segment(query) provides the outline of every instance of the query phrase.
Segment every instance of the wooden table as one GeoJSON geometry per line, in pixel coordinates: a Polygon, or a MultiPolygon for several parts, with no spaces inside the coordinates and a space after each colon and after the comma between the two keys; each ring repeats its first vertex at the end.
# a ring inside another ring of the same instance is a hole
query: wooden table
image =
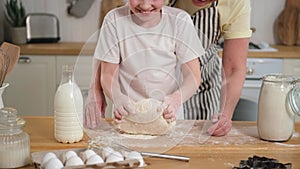
{"type": "MultiPolygon", "coordinates": [[[[278,159],[282,163],[292,163],[294,169],[300,169],[300,138],[299,134],[300,130],[300,123],[296,124],[294,137],[286,142],[269,142],[260,140],[256,130],[256,122],[233,122],[233,128],[227,136],[223,137],[212,137],[207,141],[203,143],[194,145],[189,143],[185,144],[184,142],[164,153],[187,156],[191,158],[189,162],[183,162],[174,160],[151,158],[145,156],[145,162],[149,165],[145,168],[163,169],[167,168],[178,169],[194,169],[198,168],[211,169],[230,169],[234,166],[238,166],[241,159],[244,160],[255,155],[278,159]]],[[[53,117],[25,117],[26,123],[25,131],[30,135],[31,143],[31,152],[77,148],[85,148],[87,144],[88,139],[86,136],[81,142],[72,144],[64,144],[56,142],[54,135],[53,117]]],[[[26,168],[33,168],[33,166],[27,166],[26,168]]],[[[188,138],[186,141],[189,142],[188,138]]]]}

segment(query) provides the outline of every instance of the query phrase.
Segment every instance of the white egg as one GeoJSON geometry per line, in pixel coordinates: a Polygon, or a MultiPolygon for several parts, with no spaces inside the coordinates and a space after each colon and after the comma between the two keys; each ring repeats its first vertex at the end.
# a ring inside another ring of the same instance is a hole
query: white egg
{"type": "Polygon", "coordinates": [[[73,156],[71,157],[66,161],[65,166],[73,166],[80,165],[84,165],[83,161],[77,156],[73,156]]]}
{"type": "Polygon", "coordinates": [[[145,165],[145,163],[142,156],[139,152],[133,151],[132,151],[128,153],[125,159],[126,160],[131,160],[135,159],[139,161],[140,163],[140,167],[145,165]]]}
{"type": "Polygon", "coordinates": [[[128,157],[126,156],[130,153],[128,151],[122,150],[121,151],[121,155],[122,153],[123,157],[128,157]]]}
{"type": "Polygon", "coordinates": [[[62,169],[60,168],[64,167],[62,162],[57,158],[51,158],[45,165],[44,169],[62,169]]]}
{"type": "Polygon", "coordinates": [[[57,158],[57,156],[52,152],[48,152],[50,153],[46,153],[43,157],[41,164],[41,167],[44,168],[46,163],[51,159],[53,158],[57,158]]]}
{"type": "Polygon", "coordinates": [[[91,157],[91,156],[97,154],[92,150],[88,149],[83,152],[80,152],[80,156],[81,158],[84,162],[91,157]]]}
{"type": "Polygon", "coordinates": [[[77,153],[76,152],[71,150],[72,151],[68,151],[64,153],[62,159],[63,163],[64,163],[69,159],[74,156],[77,156],[77,153]]]}
{"type": "Polygon", "coordinates": [[[86,163],[87,165],[96,164],[104,163],[104,161],[99,155],[95,154],[93,155],[92,156],[88,158],[86,163]]]}
{"type": "Polygon", "coordinates": [[[112,153],[115,151],[110,147],[106,147],[102,149],[102,158],[105,159],[112,153]]]}
{"type": "Polygon", "coordinates": [[[115,151],[113,152],[109,155],[107,156],[106,161],[107,163],[112,162],[114,162],[123,161],[124,159],[120,152],[115,151]]]}

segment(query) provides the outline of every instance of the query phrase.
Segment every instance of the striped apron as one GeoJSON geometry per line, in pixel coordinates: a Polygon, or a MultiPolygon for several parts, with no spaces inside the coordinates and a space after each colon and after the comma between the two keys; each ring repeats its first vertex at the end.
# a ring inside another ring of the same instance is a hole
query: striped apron
{"type": "MultiPolygon", "coordinates": [[[[210,7],[202,9],[198,11],[191,16],[196,29],[198,33],[200,39],[205,50],[205,54],[203,56],[199,57],[201,73],[201,84],[198,89],[196,93],[187,101],[183,104],[184,112],[184,119],[194,119],[198,120],[201,119],[205,120],[210,119],[212,115],[219,112],[221,83],[222,82],[221,71],[221,63],[219,59],[217,47],[217,42],[220,36],[219,21],[219,17],[217,7],[217,1],[215,1],[210,7]]],[[[176,0],[170,0],[169,6],[173,6],[176,0]]]]}

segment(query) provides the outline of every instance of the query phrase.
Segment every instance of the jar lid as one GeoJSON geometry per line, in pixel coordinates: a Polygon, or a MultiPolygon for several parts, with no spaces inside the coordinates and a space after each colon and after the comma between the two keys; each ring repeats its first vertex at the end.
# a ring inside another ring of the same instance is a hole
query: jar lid
{"type": "Polygon", "coordinates": [[[276,83],[291,83],[295,81],[295,78],[291,75],[285,75],[278,73],[279,74],[273,73],[275,74],[269,74],[264,76],[263,79],[264,81],[276,83]]]}
{"type": "Polygon", "coordinates": [[[14,129],[21,128],[26,125],[24,124],[26,123],[24,119],[18,116],[17,110],[13,108],[9,107],[5,107],[1,109],[0,110],[0,130],[3,129],[14,129]]]}
{"type": "Polygon", "coordinates": [[[294,113],[300,116],[300,83],[298,82],[296,82],[295,85],[291,91],[290,90],[289,97],[289,102],[294,113]]]}

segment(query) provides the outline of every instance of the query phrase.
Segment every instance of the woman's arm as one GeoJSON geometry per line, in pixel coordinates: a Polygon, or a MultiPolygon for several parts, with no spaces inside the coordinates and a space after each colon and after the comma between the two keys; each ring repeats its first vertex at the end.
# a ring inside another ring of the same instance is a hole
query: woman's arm
{"type": "Polygon", "coordinates": [[[221,99],[220,114],[216,117],[219,121],[210,128],[209,131],[211,135],[219,136],[226,135],[230,131],[232,124],[231,119],[236,106],[239,100],[242,90],[246,75],[246,64],[247,56],[248,52],[249,38],[240,38],[238,39],[228,39],[224,41],[223,51],[222,58],[223,71],[222,76],[223,82],[221,92],[221,99]]]}

